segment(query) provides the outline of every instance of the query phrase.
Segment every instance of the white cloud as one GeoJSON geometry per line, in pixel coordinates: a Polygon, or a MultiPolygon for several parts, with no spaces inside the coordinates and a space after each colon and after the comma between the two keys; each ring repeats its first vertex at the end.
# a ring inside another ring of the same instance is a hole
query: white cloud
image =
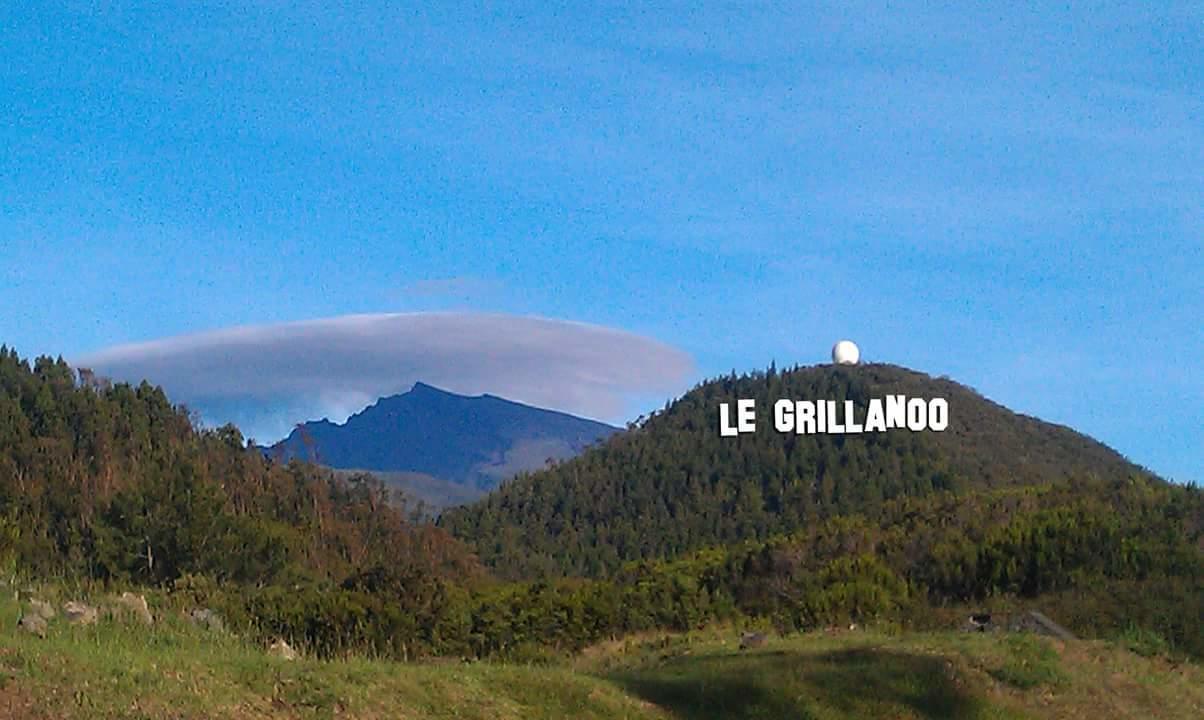
{"type": "Polygon", "coordinates": [[[339,421],[379,397],[406,391],[418,380],[455,392],[472,395],[486,393],[597,419],[620,421],[631,397],[662,393],[666,396],[683,390],[695,368],[688,354],[658,341],[614,328],[545,318],[470,312],[354,315],[275,325],[239,327],[114,347],[73,359],[73,364],[117,380],[136,382],[146,379],[165,388],[174,401],[186,403],[210,423],[235,422],[262,442],[284,435],[295,422],[324,417],[339,421]]]}

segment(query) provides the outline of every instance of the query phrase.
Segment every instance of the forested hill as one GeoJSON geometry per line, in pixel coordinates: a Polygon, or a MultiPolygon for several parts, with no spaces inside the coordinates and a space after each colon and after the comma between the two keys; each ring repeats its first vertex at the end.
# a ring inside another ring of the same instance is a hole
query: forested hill
{"type": "Polygon", "coordinates": [[[414,524],[383,485],[367,476],[343,479],[310,464],[274,464],[252,449],[234,426],[202,431],[194,427],[185,408],[174,406],[159,388],[144,383],[111,385],[84,372],[80,378],[65,362],[42,356],[31,364],[0,345],[0,569],[49,576],[155,584],[171,583],[187,575],[204,575],[221,582],[264,584],[307,581],[337,583],[385,568],[409,577],[416,588],[417,579],[462,581],[481,575],[476,559],[445,532],[426,524],[414,524]]]}
{"type": "Polygon", "coordinates": [[[874,364],[857,366],[812,366],[723,377],[700,385],[637,428],[554,468],[514,479],[481,501],[445,513],[440,523],[476,548],[481,559],[505,576],[607,575],[627,560],[675,556],[694,549],[795,531],[827,517],[853,513],[873,514],[886,500],[943,490],[962,491],[1079,478],[1117,479],[1146,472],[1109,448],[1070,429],[1011,412],[962,385],[892,365],[874,364]],[[948,400],[950,426],[943,432],[893,430],[859,436],[778,434],[772,427],[771,407],[777,399],[853,400],[863,418],[868,399],[892,394],[948,400]],[[718,406],[742,398],[756,398],[758,432],[736,438],[719,436],[718,406]]]}

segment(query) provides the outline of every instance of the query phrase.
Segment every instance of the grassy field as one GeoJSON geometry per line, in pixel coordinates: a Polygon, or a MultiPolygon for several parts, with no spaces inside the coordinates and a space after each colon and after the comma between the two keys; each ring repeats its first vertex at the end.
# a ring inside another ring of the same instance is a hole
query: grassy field
{"type": "Polygon", "coordinates": [[[554,667],[461,662],[406,664],[360,659],[325,662],[309,659],[286,661],[229,635],[204,631],[168,615],[150,629],[109,619],[90,627],[71,627],[59,620],[44,639],[16,631],[19,607],[9,592],[0,603],[0,718],[408,718],[554,719],[630,718],[694,719],[795,718],[1195,718],[1204,717],[1204,672],[1196,665],[1137,655],[1108,643],[1057,642],[1029,636],[949,633],[930,634],[820,633],[773,640],[756,651],[739,651],[733,631],[716,630],[685,636],[652,636],[607,643],[554,667]]]}

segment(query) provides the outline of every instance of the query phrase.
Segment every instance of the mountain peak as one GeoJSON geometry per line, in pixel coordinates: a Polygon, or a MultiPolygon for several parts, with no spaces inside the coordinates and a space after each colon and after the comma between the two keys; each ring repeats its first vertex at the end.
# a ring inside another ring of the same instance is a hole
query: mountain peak
{"type": "Polygon", "coordinates": [[[418,380],[409,391],[381,398],[341,423],[309,422],[270,449],[274,458],[311,460],[337,469],[419,474],[483,490],[517,473],[544,468],[549,458],[561,460],[573,457],[588,446],[611,435],[618,429],[598,422],[487,395],[463,396],[418,380]]]}
{"type": "Polygon", "coordinates": [[[455,395],[455,393],[439,388],[421,381],[416,381],[409,392],[405,394],[427,394],[450,395],[455,395]]]}

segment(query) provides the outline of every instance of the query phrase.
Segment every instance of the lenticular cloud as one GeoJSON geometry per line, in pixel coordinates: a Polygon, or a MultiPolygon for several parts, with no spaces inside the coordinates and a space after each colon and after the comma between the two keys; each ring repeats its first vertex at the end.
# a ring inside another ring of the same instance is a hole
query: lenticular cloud
{"type": "Polygon", "coordinates": [[[481,313],[408,313],[347,316],[276,325],[239,327],[110,348],[72,360],[74,364],[115,380],[137,382],[146,379],[165,388],[173,400],[186,403],[211,423],[235,422],[263,441],[284,435],[295,422],[324,417],[339,421],[381,396],[407,391],[417,380],[463,394],[492,394],[527,403],[603,420],[617,420],[632,396],[663,395],[681,390],[694,365],[685,353],[656,340],[612,328],[543,318],[481,313]]]}

